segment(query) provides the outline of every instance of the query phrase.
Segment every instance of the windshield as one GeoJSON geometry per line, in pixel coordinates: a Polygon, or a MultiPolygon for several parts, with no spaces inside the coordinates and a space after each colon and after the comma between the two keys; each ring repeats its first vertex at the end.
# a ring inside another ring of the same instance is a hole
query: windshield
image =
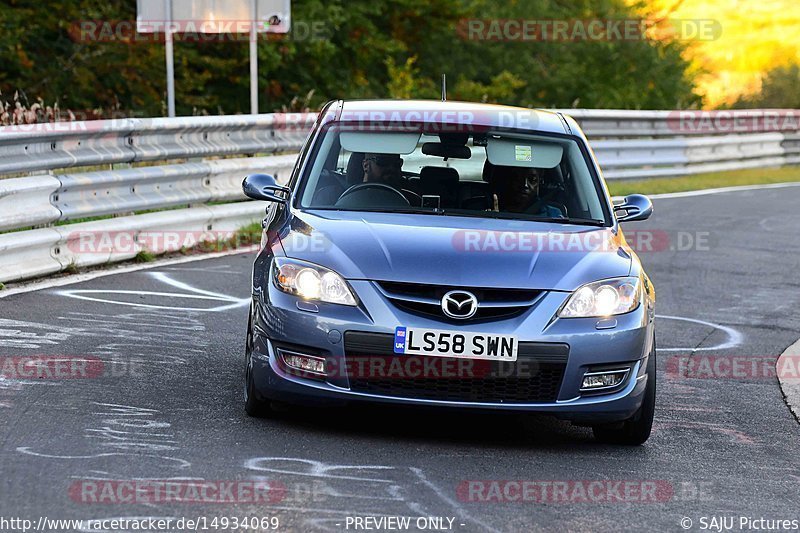
{"type": "Polygon", "coordinates": [[[409,212],[422,214],[551,221],[576,224],[608,225],[599,185],[594,178],[577,141],[572,138],[541,134],[526,134],[498,132],[466,133],[428,133],[421,131],[371,131],[349,129],[333,124],[324,132],[300,195],[299,205],[304,208],[358,211],[409,212]]]}

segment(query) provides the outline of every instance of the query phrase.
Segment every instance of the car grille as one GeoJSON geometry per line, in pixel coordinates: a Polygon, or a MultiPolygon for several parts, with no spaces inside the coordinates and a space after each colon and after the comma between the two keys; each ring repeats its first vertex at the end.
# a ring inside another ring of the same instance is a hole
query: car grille
{"type": "Polygon", "coordinates": [[[468,291],[475,295],[479,303],[478,311],[469,321],[509,318],[519,315],[535,303],[543,291],[538,290],[458,287],[382,281],[377,283],[379,289],[392,303],[402,310],[415,314],[460,323],[465,321],[451,319],[445,316],[441,308],[442,297],[451,290],[460,289],[468,291]]]}
{"type": "MultiPolygon", "coordinates": [[[[569,351],[569,345],[558,343],[540,343],[520,342],[517,362],[474,361],[482,371],[468,377],[421,377],[349,376],[349,383],[351,391],[393,397],[448,401],[502,403],[543,403],[556,401],[562,381],[569,351]]],[[[345,358],[378,357],[388,360],[397,359],[401,362],[411,356],[393,354],[394,335],[362,332],[346,332],[345,337],[345,358]]],[[[454,365],[465,360],[445,357],[425,358],[435,359],[443,364],[450,362],[454,365]]]]}

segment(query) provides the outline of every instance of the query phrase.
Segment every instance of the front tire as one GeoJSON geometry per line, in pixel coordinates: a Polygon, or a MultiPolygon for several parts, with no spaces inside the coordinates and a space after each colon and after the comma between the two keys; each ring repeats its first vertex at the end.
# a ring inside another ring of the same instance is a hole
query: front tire
{"type": "Polygon", "coordinates": [[[254,383],[252,354],[254,345],[253,328],[253,313],[251,304],[251,310],[248,322],[248,327],[245,350],[245,370],[244,403],[245,411],[249,416],[260,418],[272,415],[272,410],[269,401],[265,400],[259,395],[254,383]]]}
{"type": "Polygon", "coordinates": [[[655,410],[656,390],[656,352],[654,339],[653,348],[647,362],[647,383],[643,403],[633,416],[620,424],[598,425],[592,427],[593,433],[597,440],[604,443],[635,446],[640,445],[647,441],[651,433],[655,410]]]}

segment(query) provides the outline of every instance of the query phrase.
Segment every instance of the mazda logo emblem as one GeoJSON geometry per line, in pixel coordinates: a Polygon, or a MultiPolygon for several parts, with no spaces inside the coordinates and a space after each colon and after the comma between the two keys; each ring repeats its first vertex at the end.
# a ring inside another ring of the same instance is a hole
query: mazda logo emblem
{"type": "Polygon", "coordinates": [[[478,310],[478,301],[475,295],[467,291],[455,290],[447,293],[443,296],[441,303],[441,307],[444,314],[448,317],[456,319],[468,319],[475,315],[478,310]]]}

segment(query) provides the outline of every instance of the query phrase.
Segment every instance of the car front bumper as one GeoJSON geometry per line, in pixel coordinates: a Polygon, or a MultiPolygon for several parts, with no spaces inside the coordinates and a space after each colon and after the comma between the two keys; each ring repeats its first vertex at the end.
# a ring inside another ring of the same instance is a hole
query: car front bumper
{"type": "Polygon", "coordinates": [[[544,292],[535,304],[519,315],[506,319],[465,324],[449,323],[403,311],[395,306],[369,281],[350,281],[360,300],[358,308],[322,303],[309,305],[272,287],[254,297],[254,341],[252,359],[254,384],[259,395],[267,399],[306,404],[341,404],[360,401],[426,406],[439,406],[547,413],[582,424],[613,422],[630,418],[641,405],[647,381],[647,359],[653,348],[653,312],[645,303],[633,311],[609,320],[593,319],[559,319],[553,317],[570,294],[562,292],[544,292]],[[393,335],[396,326],[411,326],[419,328],[465,330],[473,332],[512,334],[532,346],[566,345],[569,354],[564,358],[563,373],[555,395],[548,401],[505,401],[499,397],[490,401],[430,398],[413,392],[385,394],[356,390],[351,384],[346,369],[324,380],[294,375],[281,360],[278,348],[291,347],[293,351],[315,355],[334,363],[336,368],[347,369],[346,361],[352,358],[345,341],[349,333],[393,335]],[[608,393],[580,393],[584,373],[599,368],[629,368],[630,372],[621,386],[608,393]]]}

